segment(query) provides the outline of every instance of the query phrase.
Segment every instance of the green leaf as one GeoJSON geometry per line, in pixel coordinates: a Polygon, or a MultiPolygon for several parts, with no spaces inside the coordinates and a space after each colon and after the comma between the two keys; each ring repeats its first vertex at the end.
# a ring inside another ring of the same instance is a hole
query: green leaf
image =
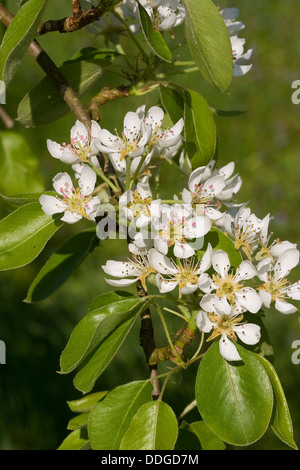
{"type": "Polygon", "coordinates": [[[112,49],[100,49],[92,47],[85,47],[76,53],[70,60],[66,61],[65,61],[63,65],[65,65],[80,61],[106,61],[110,61],[117,57],[121,55],[120,53],[112,49]]]}
{"type": "Polygon", "coordinates": [[[204,421],[219,438],[232,445],[244,446],[252,444],[264,434],[269,424],[273,406],[273,393],[272,386],[265,368],[257,357],[237,344],[236,346],[242,360],[235,363],[226,361],[219,352],[219,341],[215,341],[207,352],[200,363],[196,379],[196,398],[199,411],[204,421]]]}
{"type": "Polygon", "coordinates": [[[122,440],[120,448],[122,450],[173,450],[178,436],[178,425],[176,417],[169,405],[159,400],[158,401],[145,403],[137,412],[132,420],[129,428],[122,440]]]}
{"type": "Polygon", "coordinates": [[[190,51],[194,61],[203,75],[208,81],[216,86],[222,91],[226,92],[229,88],[232,81],[233,73],[233,62],[231,41],[223,19],[218,10],[211,0],[184,0],[186,9],[185,28],[186,36],[190,51]]]}
{"type": "Polygon", "coordinates": [[[7,29],[0,47],[0,79],[4,80],[6,87],[13,77],[24,55],[36,34],[47,0],[30,0],[19,9],[11,23],[7,29]]]}
{"type": "Polygon", "coordinates": [[[87,426],[90,413],[90,411],[86,411],[88,412],[84,412],[73,418],[68,422],[67,429],[72,431],[87,426]]]}
{"type": "Polygon", "coordinates": [[[25,139],[19,133],[11,131],[5,131],[0,133],[0,169],[1,175],[6,175],[0,179],[0,191],[5,194],[24,193],[36,191],[43,191],[44,185],[40,172],[39,161],[33,153],[25,139]]]}
{"type": "Polygon", "coordinates": [[[205,237],[205,242],[203,248],[199,254],[203,254],[207,248],[207,244],[210,243],[214,251],[219,250],[223,250],[228,254],[231,265],[235,268],[237,268],[243,260],[243,259],[239,251],[235,247],[233,241],[222,232],[218,228],[212,227],[209,233],[205,237]]]}
{"type": "Polygon", "coordinates": [[[42,194],[46,194],[54,196],[57,194],[55,191],[41,191],[43,192],[35,193],[23,193],[11,195],[7,195],[1,194],[0,195],[1,198],[8,203],[18,206],[20,206],[34,202],[38,202],[40,197],[42,194]]]}
{"type": "Polygon", "coordinates": [[[63,223],[54,217],[47,215],[43,212],[39,203],[32,203],[20,207],[5,218],[0,221],[0,270],[5,270],[19,268],[29,263],[35,259],[44,247],[47,242],[54,234],[63,223]]]}
{"type": "Polygon", "coordinates": [[[160,85],[159,89],[161,102],[164,108],[169,115],[174,125],[183,117],[184,111],[184,102],[183,98],[180,93],[176,90],[166,86],[160,85]]]}
{"type": "Polygon", "coordinates": [[[198,93],[192,90],[186,90],[185,94],[184,105],[185,139],[187,154],[190,160],[193,169],[206,164],[213,158],[216,148],[216,129],[214,119],[210,109],[205,99],[198,93]]]}
{"type": "Polygon", "coordinates": [[[122,438],[129,428],[132,418],[143,404],[151,400],[151,393],[153,388],[150,382],[146,381],[138,381],[122,385],[109,392],[105,399],[94,407],[90,414],[88,428],[89,438],[93,450],[119,450],[122,438]]]}
{"type": "Polygon", "coordinates": [[[280,439],[286,444],[296,450],[298,450],[297,446],[294,440],[293,433],[293,425],[289,410],[288,404],[281,384],[278,376],[274,368],[270,362],[266,359],[254,353],[252,354],[261,362],[265,369],[268,375],[273,387],[274,397],[274,407],[273,414],[271,420],[271,427],[276,436],[280,439]]]}
{"type": "Polygon", "coordinates": [[[152,50],[158,57],[167,62],[172,62],[172,54],[165,41],[160,31],[154,29],[152,21],[150,17],[144,7],[138,2],[138,9],[140,24],[146,40],[148,44],[152,50]]]}
{"type": "Polygon", "coordinates": [[[67,436],[58,448],[57,450],[79,450],[89,448],[89,443],[88,439],[87,430],[86,428],[78,428],[67,436]]]}
{"type": "Polygon", "coordinates": [[[188,425],[190,431],[196,435],[201,445],[202,450],[224,450],[226,447],[223,441],[219,437],[214,434],[204,421],[198,421],[192,423],[188,425]]]}
{"type": "MultiPolygon", "coordinates": [[[[17,120],[26,126],[32,127],[41,126],[53,122],[69,112],[69,108],[61,96],[58,90],[49,77],[45,76],[31,91],[25,95],[18,107],[18,116],[17,120]]],[[[96,63],[85,61],[78,61],[63,66],[59,69],[76,93],[81,97],[98,81],[103,72],[103,68],[108,65],[109,61],[99,61],[96,63]]]]}
{"type": "Polygon", "coordinates": [[[68,373],[75,369],[85,357],[120,325],[124,324],[127,320],[131,320],[135,313],[134,308],[142,301],[138,296],[120,293],[112,292],[101,295],[93,304],[93,308],[84,316],[74,329],[66,346],[61,355],[60,361],[61,373],[68,373]]]}
{"type": "Polygon", "coordinates": [[[75,377],[73,382],[76,388],[84,393],[91,391],[95,383],[98,378],[108,365],[121,346],[132,327],[139,313],[139,311],[134,310],[135,316],[122,323],[114,330],[100,344],[90,355],[85,361],[83,365],[75,377]]]}
{"type": "Polygon", "coordinates": [[[30,287],[25,302],[34,302],[43,300],[57,290],[70,276],[86,257],[89,253],[93,251],[98,244],[99,240],[94,229],[89,229],[75,235],[54,253],[53,253],[37,275],[30,287]]]}
{"type": "Polygon", "coordinates": [[[78,413],[84,413],[91,410],[94,406],[96,404],[101,400],[107,395],[108,391],[100,391],[102,392],[97,392],[87,395],[82,398],[76,400],[68,401],[67,403],[71,411],[78,413]]]}

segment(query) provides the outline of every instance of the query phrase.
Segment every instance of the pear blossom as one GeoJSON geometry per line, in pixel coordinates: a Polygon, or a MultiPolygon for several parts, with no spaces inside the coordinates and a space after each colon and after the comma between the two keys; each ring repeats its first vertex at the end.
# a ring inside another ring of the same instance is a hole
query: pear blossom
{"type": "Polygon", "coordinates": [[[245,25],[240,21],[236,21],[236,20],[239,15],[239,9],[237,8],[232,7],[230,8],[224,8],[224,9],[220,11],[220,13],[224,21],[230,36],[235,35],[241,30],[245,28],[245,25]]]}
{"type": "Polygon", "coordinates": [[[146,255],[142,255],[140,256],[136,256],[126,262],[120,261],[108,260],[102,268],[106,274],[121,279],[105,279],[107,283],[113,286],[128,286],[140,281],[145,291],[147,291],[146,278],[151,274],[155,274],[156,272],[149,262],[149,257],[146,255]]]}
{"type": "Polygon", "coordinates": [[[99,137],[101,129],[96,121],[92,121],[91,126],[91,133],[87,130],[84,124],[77,120],[70,133],[70,141],[69,145],[64,142],[60,144],[49,139],[47,141],[47,146],[48,150],[53,157],[59,159],[63,162],[71,165],[81,163],[85,163],[91,161],[95,166],[99,166],[96,156],[98,154],[97,143],[99,143],[99,137]]]}
{"type": "Polygon", "coordinates": [[[171,206],[162,203],[161,208],[160,217],[157,219],[153,219],[152,224],[153,231],[154,247],[163,254],[167,255],[169,247],[173,247],[174,255],[178,258],[187,258],[195,254],[195,252],[191,245],[192,240],[203,237],[210,229],[209,219],[205,218],[194,213],[190,206],[182,204],[175,204],[171,206]]]}
{"type": "Polygon", "coordinates": [[[251,59],[253,53],[253,49],[248,49],[247,52],[244,52],[244,47],[246,40],[237,36],[231,36],[230,39],[232,48],[233,60],[233,76],[237,77],[242,76],[249,72],[252,67],[252,64],[249,65],[247,62],[251,59]]]}
{"type": "Polygon", "coordinates": [[[99,151],[110,155],[113,159],[123,161],[125,157],[129,157],[134,158],[142,156],[145,152],[145,147],[151,137],[151,125],[145,125],[136,112],[128,112],[125,116],[123,123],[124,127],[121,137],[117,135],[115,136],[105,129],[101,129],[99,136],[100,143],[97,143],[97,147],[99,151]]]}
{"type": "Polygon", "coordinates": [[[149,142],[150,147],[153,148],[154,146],[163,149],[168,148],[172,153],[172,147],[177,149],[182,140],[181,135],[184,125],[184,121],[181,117],[176,124],[170,129],[164,129],[162,125],[164,117],[164,112],[161,108],[157,106],[152,106],[145,114],[145,106],[141,106],[137,111],[137,113],[141,118],[146,126],[151,128],[152,132],[149,142]]]}
{"type": "Polygon", "coordinates": [[[272,258],[268,258],[261,261],[257,266],[257,272],[258,278],[264,283],[258,289],[259,294],[265,307],[270,308],[272,302],[274,302],[275,309],[284,314],[290,314],[296,312],[298,309],[292,304],[288,302],[288,299],[300,300],[300,281],[291,284],[287,277],[291,270],[299,264],[299,250],[294,248],[290,248],[281,253],[274,265],[272,258]]]}
{"type": "Polygon", "coordinates": [[[222,250],[218,250],[212,253],[212,265],[215,271],[211,278],[207,273],[202,274],[199,279],[199,288],[208,295],[214,291],[219,298],[223,298],[231,305],[244,308],[252,313],[257,313],[262,305],[262,301],[259,295],[253,287],[245,286],[243,281],[252,279],[258,274],[253,264],[249,260],[242,261],[240,265],[236,269],[235,273],[229,272],[231,265],[228,254],[222,250]]]}
{"type": "Polygon", "coordinates": [[[120,210],[122,207],[126,217],[131,221],[135,221],[136,227],[140,228],[144,226],[150,222],[153,217],[159,217],[159,207],[162,200],[153,200],[150,186],[148,182],[148,177],[146,180],[142,182],[137,183],[137,186],[135,190],[128,190],[123,193],[119,200],[119,204],[120,210]]]}
{"type": "Polygon", "coordinates": [[[75,189],[71,178],[68,173],[58,173],[53,179],[53,186],[56,191],[61,197],[46,195],[41,195],[39,201],[45,214],[51,215],[64,212],[64,216],[60,219],[63,221],[72,224],[78,221],[83,217],[87,218],[89,220],[95,220],[96,212],[100,202],[99,196],[92,197],[96,181],[96,174],[89,166],[85,165],[81,173],[79,181],[79,187],[75,189]]]}
{"type": "Polygon", "coordinates": [[[151,266],[157,271],[156,282],[161,293],[170,292],[178,286],[179,288],[179,295],[192,293],[198,289],[198,282],[200,274],[208,270],[211,264],[211,259],[212,249],[210,243],[200,262],[193,259],[186,259],[174,261],[153,248],[149,252],[149,258],[151,266]]]}
{"type": "Polygon", "coordinates": [[[243,322],[243,309],[228,304],[224,298],[220,298],[215,294],[209,294],[201,300],[200,305],[202,309],[198,314],[196,318],[196,323],[200,331],[206,333],[213,332],[207,340],[208,342],[220,336],[219,345],[219,349],[222,356],[228,361],[240,361],[241,358],[234,344],[238,338],[244,343],[248,345],[255,345],[260,341],[261,335],[260,328],[257,324],[243,322]]]}
{"type": "MultiPolygon", "coordinates": [[[[138,0],[140,4],[144,7],[151,19],[153,24],[153,28],[162,31],[169,31],[183,23],[185,16],[185,7],[180,2],[180,0],[138,0]]],[[[138,23],[130,26],[131,31],[135,33],[139,31],[140,27],[139,23],[138,6],[136,0],[123,0],[123,9],[125,18],[129,15],[133,16],[137,19],[138,23]]]]}

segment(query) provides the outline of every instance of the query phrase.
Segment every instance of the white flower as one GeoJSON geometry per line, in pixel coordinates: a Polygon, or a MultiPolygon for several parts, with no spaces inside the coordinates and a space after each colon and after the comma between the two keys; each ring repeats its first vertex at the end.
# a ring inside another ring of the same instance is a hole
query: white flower
{"type": "Polygon", "coordinates": [[[151,137],[149,141],[150,148],[157,147],[160,149],[170,149],[177,147],[181,142],[181,134],[184,126],[184,122],[183,118],[179,119],[177,123],[173,127],[169,129],[164,129],[162,125],[164,117],[164,111],[160,107],[156,106],[151,107],[145,115],[145,106],[141,106],[136,112],[143,121],[148,128],[150,127],[152,131],[151,137]]]}
{"type": "Polygon", "coordinates": [[[253,53],[253,49],[250,49],[246,52],[244,52],[244,45],[246,40],[237,36],[230,37],[232,49],[233,57],[233,76],[242,76],[249,72],[252,67],[252,64],[248,65],[247,63],[251,58],[253,53]]]}
{"type": "Polygon", "coordinates": [[[291,270],[299,264],[299,250],[292,248],[284,251],[278,258],[274,266],[272,259],[265,259],[260,262],[257,267],[257,274],[260,280],[264,282],[263,286],[259,286],[259,291],[263,304],[268,308],[270,308],[272,302],[274,302],[275,307],[280,313],[289,314],[296,312],[298,310],[295,306],[288,302],[288,298],[295,300],[300,300],[300,281],[291,284],[287,278],[291,270]]]}
{"type": "Polygon", "coordinates": [[[207,273],[202,274],[199,279],[199,286],[201,290],[207,294],[208,294],[215,290],[217,295],[220,298],[224,298],[229,304],[234,305],[238,308],[240,307],[249,311],[252,313],[257,313],[262,305],[262,301],[258,293],[251,287],[245,286],[243,281],[253,279],[257,273],[253,264],[249,261],[242,261],[234,274],[230,273],[229,270],[231,266],[228,254],[220,249],[212,253],[212,265],[216,273],[212,275],[212,279],[207,273]]]}
{"type": "Polygon", "coordinates": [[[200,303],[202,309],[197,316],[196,321],[199,330],[208,333],[214,330],[208,340],[213,340],[220,335],[219,346],[221,355],[228,361],[239,361],[241,358],[234,344],[238,338],[248,345],[254,345],[258,343],[261,337],[260,328],[258,325],[249,323],[241,323],[243,319],[242,310],[228,304],[223,298],[219,298],[215,293],[204,297],[200,303]]]}
{"type": "Polygon", "coordinates": [[[212,249],[210,243],[200,262],[193,259],[187,259],[174,261],[156,250],[154,248],[149,251],[149,258],[151,266],[158,272],[156,279],[157,285],[161,293],[169,292],[179,286],[179,295],[192,293],[198,289],[198,282],[200,274],[208,270],[211,264],[211,259],[212,249]]]}
{"type": "Polygon", "coordinates": [[[150,274],[155,273],[155,271],[149,262],[149,259],[147,255],[142,255],[140,256],[136,256],[131,260],[126,261],[126,262],[110,260],[106,262],[106,265],[102,266],[105,273],[111,276],[115,277],[119,277],[121,279],[105,279],[108,284],[115,286],[122,286],[122,287],[131,285],[138,281],[140,281],[145,291],[147,290],[146,279],[150,274]]]}
{"type": "Polygon", "coordinates": [[[174,255],[178,258],[187,258],[193,255],[195,252],[190,244],[189,240],[191,240],[203,237],[210,229],[209,218],[199,217],[194,213],[190,207],[182,204],[174,204],[172,207],[162,203],[161,208],[160,219],[153,219],[152,226],[154,230],[154,245],[157,250],[166,255],[167,255],[169,247],[173,247],[174,255]]]}
{"type": "Polygon", "coordinates": [[[98,142],[97,146],[98,150],[106,154],[108,154],[117,161],[123,161],[126,156],[133,158],[142,156],[145,152],[145,145],[148,143],[151,136],[151,126],[146,126],[136,112],[129,112],[125,115],[124,122],[124,129],[122,133],[122,137],[115,136],[105,129],[102,129],[99,133],[100,145],[98,142]]]}
{"type": "MultiPolygon", "coordinates": [[[[185,7],[180,2],[180,0],[139,0],[139,2],[146,10],[152,21],[154,29],[162,31],[169,31],[173,28],[182,24],[185,18],[185,7]]],[[[139,21],[137,0],[123,0],[123,13],[124,17],[133,16],[139,21]]],[[[140,27],[139,23],[130,26],[131,31],[135,33],[139,31],[140,27]]]]}
{"type": "Polygon", "coordinates": [[[225,186],[222,191],[217,194],[217,199],[223,202],[226,202],[232,199],[237,193],[241,189],[242,181],[239,174],[232,175],[235,169],[235,163],[231,162],[227,164],[220,168],[216,168],[213,170],[215,163],[213,159],[209,164],[212,170],[212,176],[220,175],[224,177],[225,181],[225,186]]]}
{"type": "Polygon", "coordinates": [[[51,215],[64,212],[64,216],[60,219],[63,221],[72,224],[84,217],[90,220],[94,220],[100,201],[99,196],[93,197],[91,195],[95,187],[96,175],[92,169],[85,164],[79,180],[79,187],[75,189],[71,178],[68,173],[58,173],[53,179],[53,186],[56,191],[62,198],[48,195],[42,195],[39,199],[43,210],[46,214],[51,215]]]}
{"type": "Polygon", "coordinates": [[[161,201],[152,199],[152,194],[147,177],[146,181],[137,183],[136,191],[130,190],[125,191],[119,200],[119,208],[123,207],[125,214],[130,221],[135,221],[136,227],[142,227],[146,225],[151,221],[153,217],[159,217],[159,208],[161,201]]]}
{"type": "Polygon", "coordinates": [[[224,21],[230,36],[235,35],[241,30],[245,28],[245,25],[240,21],[236,21],[236,20],[239,15],[239,9],[237,8],[226,8],[222,10],[221,9],[220,13],[224,21]]]}
{"type": "Polygon", "coordinates": [[[59,159],[63,162],[69,164],[76,164],[80,162],[87,162],[91,160],[93,164],[97,165],[98,163],[95,157],[98,153],[97,145],[101,128],[95,121],[92,121],[91,128],[91,132],[88,132],[84,124],[77,120],[70,133],[70,143],[68,144],[64,143],[60,144],[49,139],[47,141],[47,146],[48,150],[53,157],[59,159]]]}

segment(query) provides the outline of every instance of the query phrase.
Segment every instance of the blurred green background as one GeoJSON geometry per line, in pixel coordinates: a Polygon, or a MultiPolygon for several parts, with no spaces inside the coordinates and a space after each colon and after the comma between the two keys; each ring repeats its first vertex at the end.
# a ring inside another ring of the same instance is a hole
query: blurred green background
{"type": "MultiPolygon", "coordinates": [[[[299,131],[300,105],[294,105],[291,100],[293,81],[300,79],[299,0],[251,0],[240,0],[235,4],[226,0],[219,2],[220,8],[235,6],[240,9],[239,19],[247,25],[239,35],[246,38],[246,47],[255,49],[252,61],[254,68],[244,77],[234,79],[229,95],[223,95],[205,82],[198,72],[171,78],[174,82],[203,93],[210,105],[223,110],[241,110],[247,112],[237,117],[216,117],[218,140],[218,158],[220,166],[234,160],[244,183],[238,197],[241,202],[248,201],[254,213],[260,218],[269,213],[274,217],[270,228],[278,238],[300,244],[300,189],[300,135],[299,131]]],[[[60,354],[66,343],[73,328],[87,311],[89,305],[96,296],[111,289],[105,282],[101,266],[109,259],[127,257],[126,245],[117,241],[102,244],[52,297],[36,304],[27,304],[23,302],[32,281],[49,255],[71,235],[86,226],[84,221],[79,227],[64,226],[47,245],[43,253],[29,266],[10,272],[0,272],[0,337],[7,345],[7,365],[0,365],[0,449],[56,449],[67,434],[67,422],[73,416],[65,402],[82,396],[73,386],[72,377],[58,374],[60,354]]],[[[297,314],[285,316],[271,309],[265,321],[275,352],[275,366],[286,394],[294,424],[296,443],[300,445],[300,404],[299,400],[300,366],[292,363],[292,342],[300,339],[300,328],[297,314]]],[[[17,122],[12,132],[18,132],[24,137],[32,155],[38,158],[40,172],[45,188],[50,189],[53,176],[66,168],[47,154],[46,138],[60,142],[68,140],[74,117],[69,114],[52,124],[39,128],[25,128],[17,122]]],[[[138,339],[138,324],[112,363],[98,381],[95,390],[105,390],[128,381],[147,377],[147,370],[138,339]]],[[[57,65],[61,65],[83,47],[105,47],[102,35],[94,36],[84,30],[71,34],[53,33],[40,38],[41,44],[57,65]]],[[[15,118],[18,104],[29,89],[42,78],[43,74],[35,62],[28,55],[22,62],[21,66],[7,91],[6,111],[15,118]]],[[[124,114],[144,103],[148,105],[158,104],[158,95],[153,93],[141,98],[132,97],[105,105],[101,125],[111,130],[121,127],[124,114]]],[[[168,387],[166,398],[173,402],[176,394],[175,410],[178,414],[193,398],[195,368],[191,368],[168,387]]],[[[48,18],[59,18],[70,14],[69,1],[60,2],[53,0],[44,15],[48,18]]],[[[270,431],[251,449],[288,449],[270,431]]],[[[171,195],[182,188],[172,172],[164,171],[164,189],[171,195]]],[[[93,92],[107,85],[111,86],[125,83],[114,74],[106,74],[93,92]]],[[[13,208],[2,203],[0,207],[1,218],[9,213],[13,208]]],[[[4,3],[14,13],[17,8],[16,1],[10,0],[4,3]]],[[[0,191],[8,193],[3,173],[0,179],[0,191]]],[[[181,52],[181,60],[188,60],[188,51],[185,46],[181,52]]],[[[183,36],[183,28],[177,28],[175,43],[183,36]]],[[[293,274],[293,281],[299,279],[300,269],[296,268],[293,274]]],[[[0,133],[5,130],[0,121],[0,133]]],[[[84,98],[87,103],[92,92],[84,98]]],[[[5,31],[0,25],[0,36],[5,31]]],[[[179,325],[174,322],[174,333],[179,325]]]]}

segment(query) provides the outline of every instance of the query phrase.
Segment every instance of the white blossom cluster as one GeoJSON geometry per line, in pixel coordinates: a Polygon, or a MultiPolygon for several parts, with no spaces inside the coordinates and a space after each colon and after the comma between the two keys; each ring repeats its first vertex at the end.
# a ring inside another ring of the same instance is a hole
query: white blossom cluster
{"type": "MultiPolygon", "coordinates": [[[[95,187],[99,166],[97,155],[100,151],[109,157],[122,187],[120,192],[118,210],[129,226],[134,226],[134,232],[128,231],[129,258],[125,261],[109,260],[102,268],[109,277],[105,281],[114,286],[129,286],[140,281],[146,291],[148,281],[154,281],[161,295],[171,293],[180,297],[191,294],[199,296],[200,306],[197,322],[199,329],[206,333],[213,331],[209,339],[220,336],[220,352],[228,360],[240,360],[234,343],[238,338],[250,346],[260,341],[260,328],[256,324],[243,322],[243,312],[256,313],[273,305],[280,313],[289,314],[298,311],[292,302],[300,299],[300,281],[293,283],[289,281],[289,272],[299,264],[299,251],[296,245],[288,241],[271,240],[269,225],[271,218],[269,214],[262,219],[253,214],[247,204],[236,204],[235,197],[243,184],[239,174],[234,174],[235,164],[231,162],[219,168],[214,160],[190,172],[186,186],[180,194],[167,201],[153,197],[151,173],[156,158],[162,155],[172,157],[181,153],[183,118],[170,128],[163,128],[164,111],[155,105],[147,111],[144,105],[136,110],[125,115],[122,134],[113,134],[93,121],[90,133],[78,120],[71,130],[70,144],[59,144],[48,139],[47,146],[52,156],[71,166],[78,181],[75,185],[68,173],[60,173],[53,178],[53,186],[58,195],[41,195],[40,200],[43,210],[50,215],[63,212],[62,220],[73,224],[83,217],[95,221],[101,207],[101,200],[95,187]],[[231,265],[229,253],[220,249],[214,250],[205,240],[212,228],[220,231],[232,241],[232,245],[241,255],[241,262],[236,269],[231,265]]],[[[187,160],[182,150],[180,161],[187,160]]]]}
{"type": "Polygon", "coordinates": [[[239,14],[239,8],[226,8],[222,10],[221,9],[220,13],[224,21],[228,31],[230,38],[232,48],[233,58],[233,76],[242,76],[246,74],[252,67],[252,65],[247,63],[251,58],[253,54],[253,48],[246,51],[244,51],[245,39],[238,37],[238,33],[246,26],[240,21],[236,21],[239,14]]]}

